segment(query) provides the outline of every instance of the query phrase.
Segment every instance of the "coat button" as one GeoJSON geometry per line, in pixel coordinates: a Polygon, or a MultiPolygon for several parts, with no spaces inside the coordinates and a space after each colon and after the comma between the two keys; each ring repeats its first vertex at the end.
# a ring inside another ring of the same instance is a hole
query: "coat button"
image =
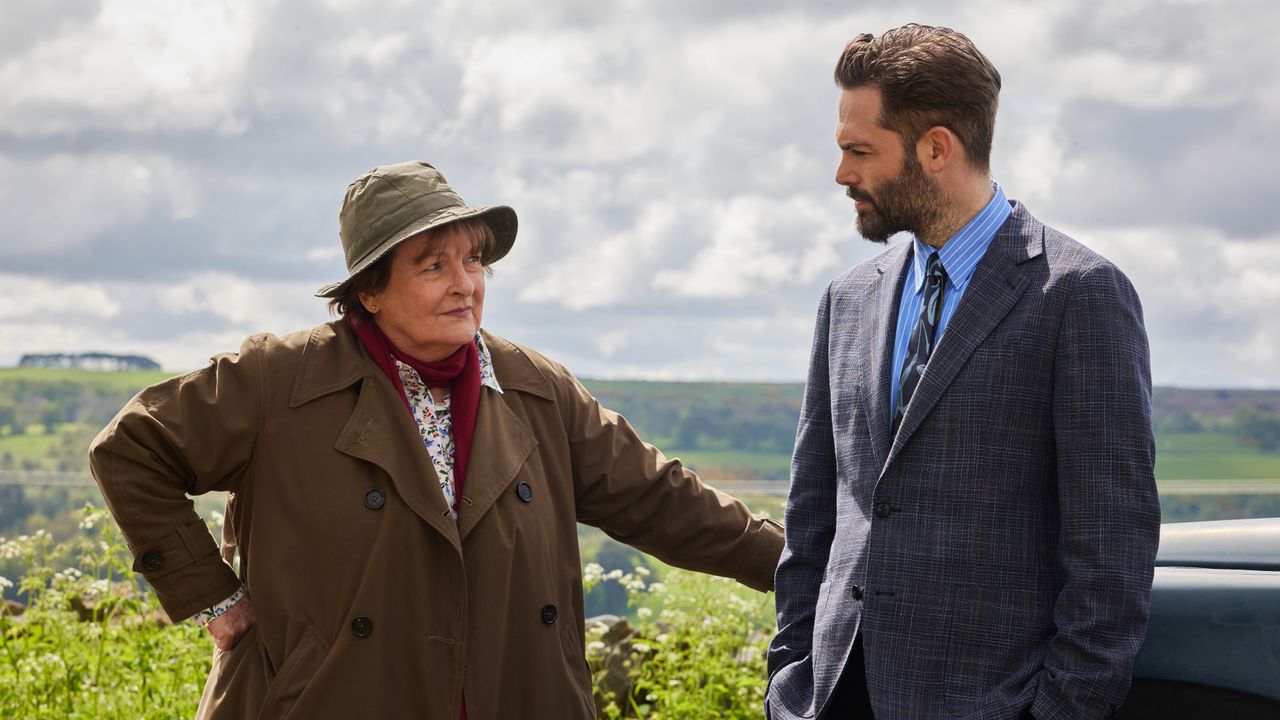
{"type": "Polygon", "coordinates": [[[887,502],[881,502],[876,505],[875,510],[876,515],[881,518],[886,518],[890,516],[892,512],[891,505],[887,502]]]}
{"type": "Polygon", "coordinates": [[[364,497],[364,503],[366,507],[372,510],[377,510],[382,508],[385,504],[386,496],[381,490],[373,489],[367,492],[364,497]]]}
{"type": "Polygon", "coordinates": [[[852,598],[856,601],[862,600],[863,596],[863,589],[859,586],[855,584],[851,589],[851,594],[852,598]]]}
{"type": "Polygon", "coordinates": [[[532,501],[533,497],[533,491],[528,482],[520,482],[516,489],[518,497],[523,501],[527,503],[532,501]]]}
{"type": "Polygon", "coordinates": [[[152,549],[143,554],[141,565],[146,571],[156,571],[163,567],[165,560],[164,553],[157,549],[152,549]]]}
{"type": "Polygon", "coordinates": [[[542,607],[541,612],[541,619],[544,624],[550,625],[555,623],[558,617],[558,610],[554,604],[547,604],[542,607]]]}
{"type": "Polygon", "coordinates": [[[368,637],[372,631],[373,624],[370,618],[363,616],[359,616],[352,621],[351,628],[354,635],[361,638],[368,637]]]}

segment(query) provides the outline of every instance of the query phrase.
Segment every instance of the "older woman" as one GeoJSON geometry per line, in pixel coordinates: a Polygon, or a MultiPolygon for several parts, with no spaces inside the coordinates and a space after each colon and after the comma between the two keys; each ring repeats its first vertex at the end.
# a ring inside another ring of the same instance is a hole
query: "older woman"
{"type": "Polygon", "coordinates": [[[467,207],[430,164],[412,162],[376,168],[350,184],[339,218],[349,277],[320,291],[343,318],[296,335],[250,337],[236,354],[219,355],[206,368],[143,390],[98,437],[90,453],[94,473],[143,573],[172,619],[196,616],[214,636],[218,647],[199,711],[206,718],[592,718],[594,712],[582,641],[583,604],[576,522],[586,523],[674,565],[736,578],[755,589],[768,590],[783,542],[780,530],[642,441],[624,419],[599,405],[566,369],[546,357],[481,330],[487,267],[511,250],[517,221],[510,207],[467,207]],[[213,490],[230,493],[221,554],[187,496],[213,490]]]}

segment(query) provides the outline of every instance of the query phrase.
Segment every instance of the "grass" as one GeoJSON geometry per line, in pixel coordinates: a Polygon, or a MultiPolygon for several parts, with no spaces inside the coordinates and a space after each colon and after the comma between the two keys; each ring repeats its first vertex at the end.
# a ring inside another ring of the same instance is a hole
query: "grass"
{"type": "Polygon", "coordinates": [[[50,449],[56,445],[59,440],[59,434],[55,433],[34,433],[12,434],[0,437],[0,454],[9,453],[20,463],[25,458],[39,463],[48,456],[50,449]]]}
{"type": "Polygon", "coordinates": [[[180,373],[168,371],[143,371],[109,372],[64,368],[16,368],[0,368],[0,384],[10,381],[21,381],[43,383],[69,382],[116,391],[132,391],[161,381],[180,373]]]}
{"type": "Polygon", "coordinates": [[[1156,477],[1161,480],[1198,479],[1280,479],[1280,453],[1268,453],[1241,445],[1236,436],[1215,432],[1163,434],[1157,436],[1157,456],[1156,477]]]}

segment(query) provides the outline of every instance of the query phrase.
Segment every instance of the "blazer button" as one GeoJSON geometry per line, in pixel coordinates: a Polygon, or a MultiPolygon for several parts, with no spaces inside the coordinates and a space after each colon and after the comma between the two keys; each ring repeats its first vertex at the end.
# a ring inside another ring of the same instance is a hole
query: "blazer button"
{"type": "Polygon", "coordinates": [[[851,589],[851,595],[853,600],[858,601],[862,600],[863,596],[863,589],[859,586],[855,584],[851,589]]]}
{"type": "Polygon", "coordinates": [[[891,505],[887,502],[881,502],[876,505],[875,510],[876,515],[880,518],[888,518],[892,513],[891,505]]]}
{"type": "Polygon", "coordinates": [[[351,625],[351,629],[354,635],[361,638],[368,637],[372,631],[373,624],[370,618],[363,616],[358,616],[353,621],[351,625]]]}
{"type": "Polygon", "coordinates": [[[366,507],[372,510],[377,510],[382,508],[385,504],[386,496],[381,490],[373,489],[367,492],[364,497],[364,503],[366,507]]]}
{"type": "Polygon", "coordinates": [[[558,615],[558,610],[554,604],[547,604],[542,607],[541,612],[541,619],[544,624],[551,625],[556,622],[558,615]]]}
{"type": "Polygon", "coordinates": [[[163,567],[165,561],[165,557],[163,552],[157,549],[152,549],[143,554],[141,564],[144,570],[151,571],[156,571],[163,567]]]}
{"type": "Polygon", "coordinates": [[[533,498],[533,491],[530,485],[526,482],[520,482],[516,489],[518,497],[523,501],[527,503],[531,502],[533,498]]]}

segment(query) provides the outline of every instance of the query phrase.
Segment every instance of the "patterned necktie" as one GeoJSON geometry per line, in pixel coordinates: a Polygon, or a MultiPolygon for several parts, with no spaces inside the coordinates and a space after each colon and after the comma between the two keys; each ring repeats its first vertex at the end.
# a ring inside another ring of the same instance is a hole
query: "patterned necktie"
{"type": "Polygon", "coordinates": [[[896,435],[910,400],[925,369],[933,348],[942,307],[941,300],[946,280],[946,274],[937,252],[933,252],[928,259],[925,274],[924,292],[919,317],[912,331],[900,374],[898,400],[894,415],[892,433],[896,435]]]}

